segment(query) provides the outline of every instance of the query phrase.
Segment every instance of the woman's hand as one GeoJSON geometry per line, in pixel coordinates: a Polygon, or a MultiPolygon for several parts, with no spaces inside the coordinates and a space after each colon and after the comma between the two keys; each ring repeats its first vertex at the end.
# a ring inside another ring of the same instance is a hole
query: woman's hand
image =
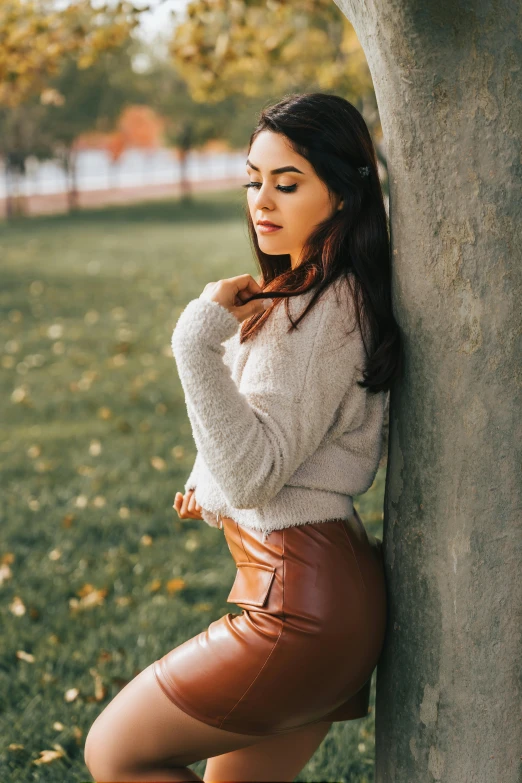
{"type": "Polygon", "coordinates": [[[272,304],[272,300],[268,298],[251,299],[252,295],[261,294],[263,289],[249,273],[238,276],[209,283],[205,287],[200,297],[214,301],[223,306],[241,322],[250,317],[262,312],[272,304]]]}
{"type": "Polygon", "coordinates": [[[203,520],[201,513],[201,506],[196,502],[194,490],[190,490],[184,495],[178,491],[176,494],[174,500],[173,508],[175,508],[180,519],[196,519],[203,520]]]}

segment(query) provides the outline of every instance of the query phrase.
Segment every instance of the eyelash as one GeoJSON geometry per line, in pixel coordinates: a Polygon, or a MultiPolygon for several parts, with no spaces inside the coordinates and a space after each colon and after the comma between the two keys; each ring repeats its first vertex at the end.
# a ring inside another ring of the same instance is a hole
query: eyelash
{"type": "MultiPolygon", "coordinates": [[[[289,186],[281,186],[279,185],[275,188],[285,193],[295,192],[297,188],[297,184],[289,186]]],[[[244,188],[249,188],[257,186],[263,184],[258,182],[250,182],[243,185],[244,188]]]]}

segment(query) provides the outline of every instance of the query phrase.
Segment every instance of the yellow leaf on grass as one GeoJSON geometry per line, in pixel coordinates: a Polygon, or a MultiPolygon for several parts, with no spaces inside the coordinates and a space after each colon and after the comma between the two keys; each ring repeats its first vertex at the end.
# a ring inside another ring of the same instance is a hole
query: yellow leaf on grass
{"type": "Polygon", "coordinates": [[[167,581],[166,586],[168,593],[174,593],[184,588],[185,586],[185,580],[180,578],[176,578],[167,581]]]}
{"type": "Polygon", "coordinates": [[[37,765],[50,763],[66,755],[64,749],[59,745],[57,744],[53,746],[56,749],[52,750],[47,749],[40,751],[40,758],[33,760],[33,764],[37,765]]]}
{"type": "Polygon", "coordinates": [[[94,668],[90,668],[89,671],[94,678],[95,698],[96,701],[100,701],[104,699],[106,694],[106,689],[103,684],[102,679],[99,673],[94,668]]]}
{"type": "Polygon", "coordinates": [[[80,600],[72,597],[69,601],[69,605],[72,610],[81,610],[91,608],[102,604],[108,591],[107,588],[97,589],[91,584],[87,583],[76,593],[81,596],[80,600]]]}
{"type": "Polygon", "coordinates": [[[22,600],[19,596],[14,596],[13,600],[9,606],[10,611],[16,616],[23,616],[26,612],[26,608],[22,600]]]}
{"type": "Polygon", "coordinates": [[[34,655],[33,655],[22,650],[18,650],[16,653],[16,657],[21,660],[32,663],[35,661],[34,655]]]}

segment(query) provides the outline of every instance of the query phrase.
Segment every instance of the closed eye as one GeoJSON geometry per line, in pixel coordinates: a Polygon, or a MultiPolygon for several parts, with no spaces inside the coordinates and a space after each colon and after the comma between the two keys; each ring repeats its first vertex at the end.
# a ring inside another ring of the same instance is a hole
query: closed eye
{"type": "MultiPolygon", "coordinates": [[[[283,186],[279,185],[275,187],[283,192],[287,193],[294,192],[297,188],[297,184],[289,186],[283,186]]],[[[261,185],[263,183],[257,182],[249,182],[241,187],[247,188],[256,187],[261,185]]]]}

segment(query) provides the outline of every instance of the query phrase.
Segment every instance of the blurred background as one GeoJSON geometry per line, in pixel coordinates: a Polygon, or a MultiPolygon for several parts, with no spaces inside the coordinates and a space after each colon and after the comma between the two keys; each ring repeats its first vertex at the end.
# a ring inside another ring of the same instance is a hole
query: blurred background
{"type": "MultiPolygon", "coordinates": [[[[376,145],[386,199],[388,184],[377,105],[366,60],[353,30],[333,1],[166,0],[147,3],[4,0],[0,8],[0,128],[1,388],[4,414],[0,423],[1,512],[0,571],[2,634],[0,641],[0,779],[12,781],[85,781],[91,779],[82,759],[86,730],[117,691],[151,662],[235,607],[225,601],[236,570],[221,532],[197,520],[179,520],[172,506],[175,491],[182,491],[196,452],[170,345],[172,330],[187,301],[199,295],[207,282],[247,272],[257,274],[244,217],[247,143],[260,110],[289,92],[329,91],[347,98],[363,113],[376,145]]],[[[370,714],[363,720],[335,724],[297,780],[369,783],[374,780],[374,676],[370,714]]],[[[388,429],[375,485],[355,503],[368,530],[381,537],[388,429]]],[[[192,766],[202,776],[205,761],[192,766]]]]}

